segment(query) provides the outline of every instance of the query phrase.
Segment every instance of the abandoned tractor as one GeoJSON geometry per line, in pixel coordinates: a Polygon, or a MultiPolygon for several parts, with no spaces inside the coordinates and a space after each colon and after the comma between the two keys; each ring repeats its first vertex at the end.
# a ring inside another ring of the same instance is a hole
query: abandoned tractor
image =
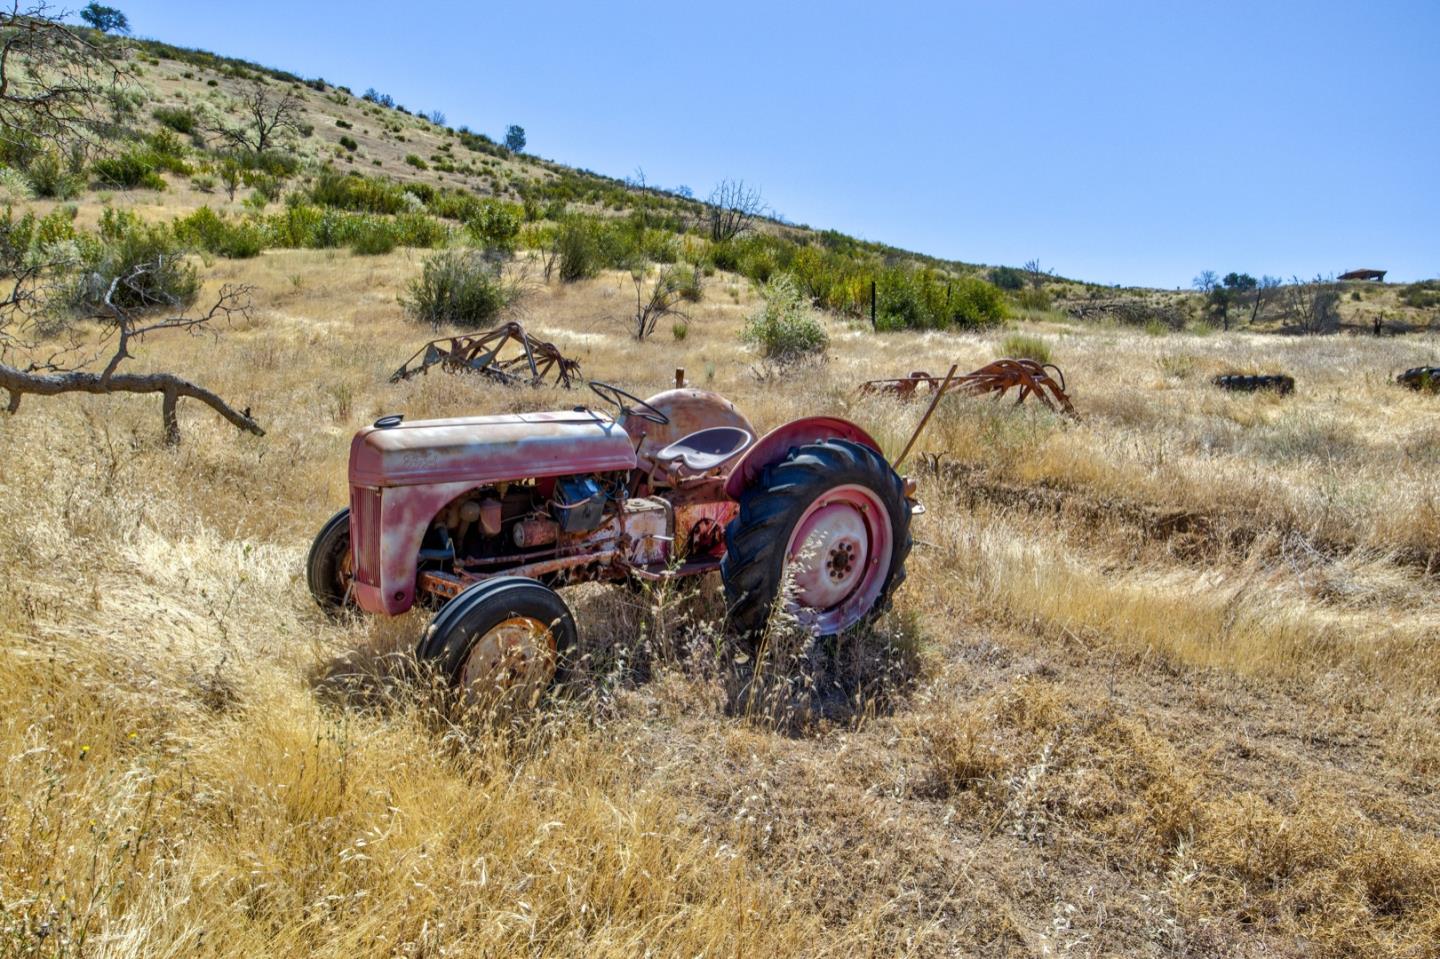
{"type": "Polygon", "coordinates": [[[321,608],[394,616],[418,603],[438,608],[418,647],[418,655],[474,696],[513,695],[531,698],[554,681],[576,639],[576,623],[555,586],[584,581],[663,581],[721,572],[732,627],[745,637],[758,635],[777,604],[818,635],[837,634],[880,611],[904,577],[914,489],[895,472],[866,431],[837,417],[809,417],[780,426],[757,441],[749,420],[721,395],[694,389],[672,389],[644,400],[602,382],[589,388],[614,409],[613,415],[581,406],[566,412],[523,413],[410,422],[388,415],[354,436],[349,459],[350,506],[334,515],[315,538],[307,563],[308,586],[321,608]]]}

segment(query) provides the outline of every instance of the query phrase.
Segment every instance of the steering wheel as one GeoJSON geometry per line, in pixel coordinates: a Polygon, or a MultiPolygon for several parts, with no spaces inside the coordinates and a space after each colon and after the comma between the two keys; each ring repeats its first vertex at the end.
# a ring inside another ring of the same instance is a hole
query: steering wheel
{"type": "Polygon", "coordinates": [[[645,401],[614,386],[599,381],[589,380],[588,384],[591,390],[604,401],[614,404],[622,415],[632,415],[658,425],[666,425],[670,422],[668,416],[645,401]],[[626,400],[632,401],[635,405],[631,406],[626,400]]]}

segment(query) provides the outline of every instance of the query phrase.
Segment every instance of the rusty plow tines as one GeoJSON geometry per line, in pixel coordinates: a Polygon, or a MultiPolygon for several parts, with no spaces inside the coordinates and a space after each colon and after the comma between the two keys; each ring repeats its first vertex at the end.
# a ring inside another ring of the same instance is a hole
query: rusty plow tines
{"type": "Polygon", "coordinates": [[[869,380],[860,386],[861,394],[891,395],[901,399],[911,399],[922,391],[932,393],[943,388],[943,392],[959,391],[971,395],[993,394],[998,398],[1013,388],[1018,390],[1017,405],[1033,394],[1049,409],[1079,418],[1066,391],[1064,373],[1055,365],[1028,359],[1006,359],[994,361],[968,374],[951,378],[935,377],[923,371],[915,371],[901,378],[869,380]]]}
{"type": "Polygon", "coordinates": [[[450,373],[475,373],[508,385],[541,386],[549,379],[569,389],[580,379],[580,363],[565,357],[554,344],[531,337],[518,322],[510,322],[493,330],[439,338],[426,343],[390,376],[390,382],[394,383],[427,373],[436,366],[450,373]]]}

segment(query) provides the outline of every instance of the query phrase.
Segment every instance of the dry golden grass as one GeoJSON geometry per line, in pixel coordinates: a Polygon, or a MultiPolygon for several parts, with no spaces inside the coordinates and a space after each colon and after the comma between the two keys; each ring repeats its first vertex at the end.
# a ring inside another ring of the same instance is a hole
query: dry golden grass
{"type": "MultiPolygon", "coordinates": [[[[589,394],[499,388],[441,375],[391,387],[384,379],[430,333],[403,320],[395,299],[424,254],[281,251],[207,266],[207,281],[257,284],[257,316],[218,339],[152,339],[135,364],[186,373],[254,412],[270,434],[255,440],[182,403],[183,447],[162,447],[158,405],[138,398],[32,398],[0,427],[0,910],[0,953],[59,955],[827,955],[1440,955],[1438,611],[1431,555],[1440,539],[1439,402],[1389,385],[1390,372],[1436,358],[1436,340],[1170,336],[1034,325],[1068,376],[1082,422],[983,401],[948,400],[912,464],[928,509],[889,633],[920,649],[918,664],[856,654],[828,673],[824,651],[804,651],[821,679],[791,706],[829,705],[805,723],[749,717],[719,627],[713,584],[696,597],[641,597],[594,585],[568,591],[595,666],[579,690],[537,719],[500,732],[453,716],[402,664],[423,617],[331,625],[311,608],[300,569],[311,534],[345,498],[345,455],[353,429],[388,411],[415,417],[571,405],[589,394]],[[1229,367],[1286,369],[1301,385],[1293,398],[1217,394],[1207,377],[1229,367]]],[[[534,285],[522,319],[582,361],[587,374],[644,395],[667,386],[675,369],[734,398],[763,429],[805,412],[851,415],[898,452],[921,409],[853,395],[858,379],[991,360],[1005,334],[877,336],[834,322],[832,360],[796,381],[759,382],[736,336],[753,294],[725,275],[710,281],[685,338],[636,343],[625,332],[634,288],[618,273],[570,287],[534,285]]]]}

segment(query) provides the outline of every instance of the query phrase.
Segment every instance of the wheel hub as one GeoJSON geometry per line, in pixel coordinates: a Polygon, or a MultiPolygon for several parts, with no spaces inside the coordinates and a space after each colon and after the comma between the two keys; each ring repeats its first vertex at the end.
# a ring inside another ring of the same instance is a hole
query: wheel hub
{"type": "Polygon", "coordinates": [[[543,622],[527,617],[513,617],[494,626],[475,641],[461,671],[461,685],[470,701],[488,701],[503,697],[529,700],[545,689],[555,675],[557,659],[555,636],[543,622]]]}
{"type": "Polygon", "coordinates": [[[883,506],[871,491],[857,485],[832,489],[806,509],[793,530],[787,551],[788,607],[802,622],[828,633],[838,631],[853,624],[867,612],[879,595],[891,551],[888,520],[883,506]]]}
{"type": "Polygon", "coordinates": [[[854,566],[855,547],[853,543],[843,542],[831,550],[827,563],[827,568],[832,581],[843,581],[854,566]]]}

